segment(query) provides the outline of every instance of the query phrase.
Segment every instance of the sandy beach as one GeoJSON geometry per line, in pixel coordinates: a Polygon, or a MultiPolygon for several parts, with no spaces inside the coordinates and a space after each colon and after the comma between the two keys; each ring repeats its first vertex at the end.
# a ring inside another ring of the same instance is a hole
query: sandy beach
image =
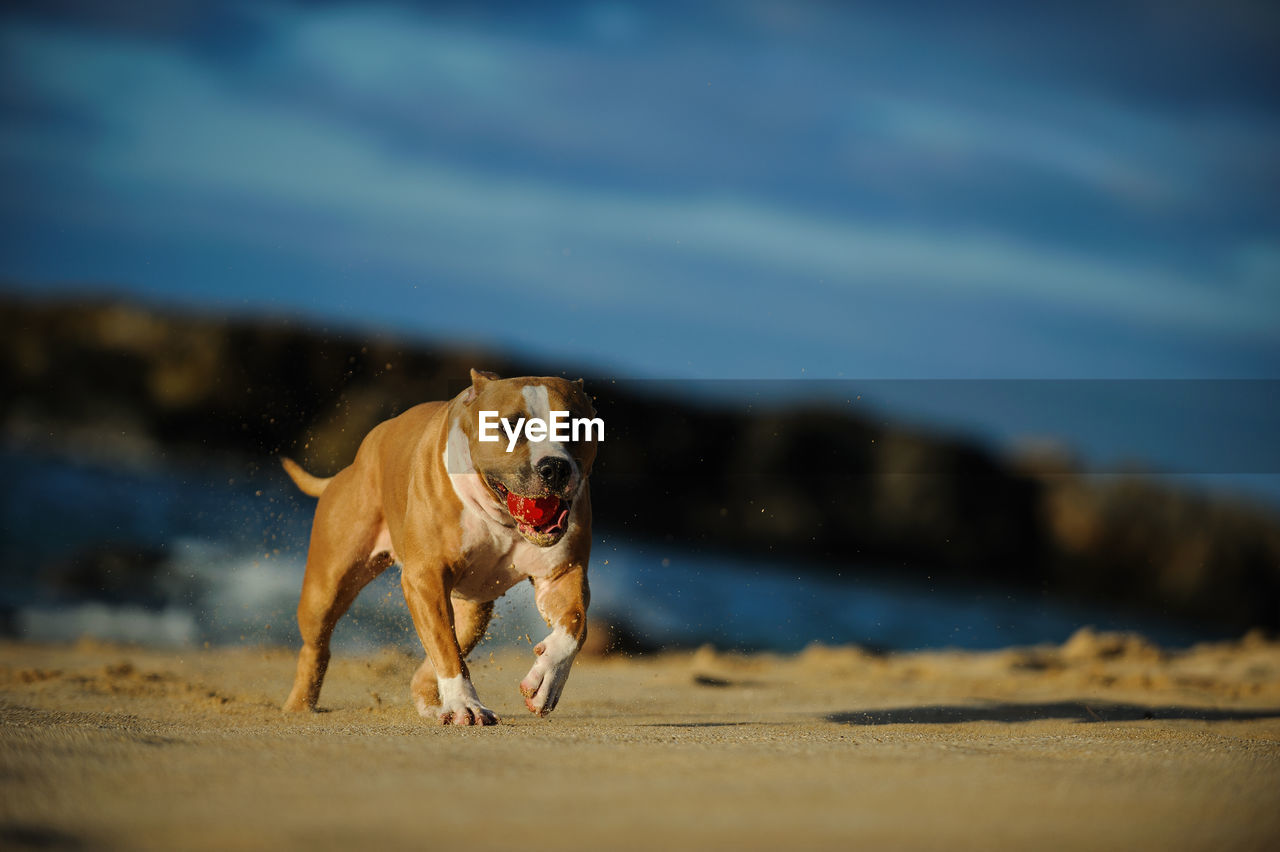
{"type": "Polygon", "coordinates": [[[580,659],[559,710],[543,721],[524,712],[515,685],[528,667],[529,649],[480,647],[472,666],[480,694],[504,721],[491,729],[439,729],[418,718],[405,698],[415,659],[391,649],[366,656],[335,654],[318,713],[299,717],[279,713],[293,667],[293,650],[283,648],[158,651],[82,642],[72,646],[0,644],[0,847],[53,849],[404,848],[661,848],[1267,849],[1280,842],[1280,645],[1257,638],[1167,653],[1136,638],[1081,632],[1064,645],[981,653],[939,652],[878,656],[853,648],[812,648],[796,656],[728,655],[711,651],[580,659]]]}

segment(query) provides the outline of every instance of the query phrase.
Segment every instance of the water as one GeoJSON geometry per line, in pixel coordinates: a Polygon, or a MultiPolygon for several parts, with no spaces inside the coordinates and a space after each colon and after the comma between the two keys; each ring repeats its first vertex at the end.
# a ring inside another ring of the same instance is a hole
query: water
{"type": "MultiPolygon", "coordinates": [[[[4,538],[0,550],[0,626],[8,635],[59,642],[85,636],[155,645],[297,644],[295,610],[302,578],[312,500],[297,493],[275,465],[123,467],[9,450],[0,453],[9,476],[0,503],[4,538]]],[[[1106,608],[1072,606],[1032,592],[897,584],[866,566],[809,566],[704,553],[598,530],[591,565],[592,616],[606,620],[645,645],[657,647],[713,644],[722,648],[793,651],[813,642],[904,649],[937,647],[982,648],[1061,641],[1081,625],[1138,630],[1164,644],[1179,645],[1221,636],[1201,629],[1106,608]]],[[[335,633],[335,646],[358,649],[389,644],[420,651],[399,586],[399,568],[392,568],[365,590],[335,633]]],[[[500,601],[489,641],[496,645],[536,641],[547,631],[534,609],[530,587],[522,583],[500,601]]]]}

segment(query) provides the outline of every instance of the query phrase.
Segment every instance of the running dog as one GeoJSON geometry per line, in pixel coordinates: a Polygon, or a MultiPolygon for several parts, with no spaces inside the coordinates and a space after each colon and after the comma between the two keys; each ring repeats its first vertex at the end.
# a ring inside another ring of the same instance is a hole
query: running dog
{"type": "Polygon", "coordinates": [[[303,642],[292,691],[284,705],[286,712],[315,709],[330,656],[330,639],[335,626],[364,586],[393,564],[401,564],[403,592],[427,656],[411,680],[411,694],[420,715],[447,725],[493,725],[500,718],[480,701],[464,659],[484,635],[496,599],[521,580],[532,580],[538,609],[552,630],[535,648],[535,662],[519,686],[528,710],[543,717],[557,706],[574,659],[586,638],[589,595],[587,572],[591,541],[591,511],[588,480],[599,442],[591,431],[575,440],[532,440],[532,430],[510,441],[481,434],[480,412],[512,422],[552,419],[552,412],[588,419],[596,414],[582,383],[553,377],[501,379],[493,373],[471,370],[471,386],[450,401],[423,403],[375,427],[363,440],[353,462],[328,480],[313,476],[289,459],[281,459],[285,469],[302,492],[318,498],[297,617],[303,642]]]}

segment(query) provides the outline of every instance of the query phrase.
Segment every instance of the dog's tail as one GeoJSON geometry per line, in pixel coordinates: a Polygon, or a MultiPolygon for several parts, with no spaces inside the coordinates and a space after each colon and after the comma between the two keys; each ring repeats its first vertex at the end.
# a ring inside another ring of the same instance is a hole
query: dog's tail
{"type": "Polygon", "coordinates": [[[322,494],[332,478],[320,478],[309,473],[298,464],[288,457],[281,456],[280,460],[283,467],[293,481],[303,493],[313,497],[318,497],[322,494]]]}

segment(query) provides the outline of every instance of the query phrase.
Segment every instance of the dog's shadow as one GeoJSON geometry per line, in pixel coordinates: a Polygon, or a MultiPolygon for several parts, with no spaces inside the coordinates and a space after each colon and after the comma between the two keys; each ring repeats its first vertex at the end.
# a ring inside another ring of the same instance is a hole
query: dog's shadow
{"type": "Polygon", "coordinates": [[[987,721],[1014,723],[1054,719],[1086,723],[1155,720],[1245,721],[1280,717],[1280,708],[1248,709],[1222,709],[1181,706],[1149,706],[1121,703],[1082,701],[1064,701],[1040,703],[1007,702],[965,705],[933,705],[873,710],[854,710],[827,714],[826,720],[833,723],[862,726],[905,724],[952,724],[987,721]]]}

